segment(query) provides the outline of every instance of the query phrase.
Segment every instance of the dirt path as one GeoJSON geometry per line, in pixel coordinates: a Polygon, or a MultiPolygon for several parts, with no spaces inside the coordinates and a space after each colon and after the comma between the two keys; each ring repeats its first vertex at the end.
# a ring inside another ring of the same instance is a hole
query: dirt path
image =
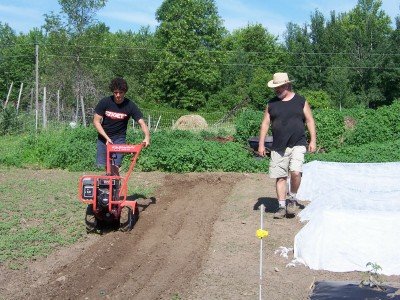
{"type": "MultiPolygon", "coordinates": [[[[25,270],[2,270],[0,277],[2,299],[257,299],[259,291],[259,254],[260,242],[254,235],[260,224],[259,204],[264,203],[270,211],[274,202],[274,186],[272,181],[262,174],[211,173],[185,174],[140,173],[140,180],[157,180],[160,186],[153,198],[139,201],[142,208],[139,221],[130,233],[110,232],[103,235],[90,235],[86,241],[61,250],[45,259],[34,262],[25,270]]],[[[361,280],[361,274],[357,272],[345,273],[334,273],[322,271],[313,271],[303,266],[287,267],[292,257],[292,252],[287,259],[274,253],[280,246],[293,248],[293,238],[302,226],[297,219],[274,220],[271,212],[264,216],[269,235],[264,241],[264,262],[263,267],[264,279],[262,283],[264,299],[307,299],[314,280],[361,280]]],[[[399,281],[399,277],[390,277],[388,281],[399,281]]]]}

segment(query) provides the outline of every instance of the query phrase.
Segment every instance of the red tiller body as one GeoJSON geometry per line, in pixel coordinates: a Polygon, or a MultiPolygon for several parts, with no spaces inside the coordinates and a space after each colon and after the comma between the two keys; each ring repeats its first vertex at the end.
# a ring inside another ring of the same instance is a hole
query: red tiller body
{"type": "Polygon", "coordinates": [[[105,219],[106,215],[108,219],[111,215],[113,219],[117,219],[120,217],[121,209],[125,206],[129,206],[133,212],[136,212],[136,200],[127,200],[128,184],[131,174],[135,166],[138,157],[144,145],[142,144],[131,145],[127,144],[107,144],[106,175],[85,175],[80,177],[78,189],[79,200],[84,203],[93,206],[93,212],[98,219],[105,219]],[[111,175],[112,163],[111,153],[123,153],[132,154],[130,165],[125,177],[117,175],[111,175]],[[102,188],[108,192],[108,203],[99,207],[98,198],[98,194],[101,189],[102,188]]]}

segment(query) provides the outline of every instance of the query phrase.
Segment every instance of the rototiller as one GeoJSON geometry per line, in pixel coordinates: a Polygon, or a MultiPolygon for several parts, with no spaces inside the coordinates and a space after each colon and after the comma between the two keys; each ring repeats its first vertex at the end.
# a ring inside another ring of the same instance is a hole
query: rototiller
{"type": "Polygon", "coordinates": [[[139,212],[136,200],[127,200],[128,182],[131,174],[133,170],[140,152],[144,144],[131,145],[125,144],[107,144],[106,175],[87,175],[80,177],[79,183],[78,196],[80,201],[87,204],[85,219],[87,232],[93,232],[97,230],[100,222],[116,224],[121,231],[128,231],[132,229],[138,218],[139,212]],[[127,153],[132,154],[130,166],[125,177],[121,177],[118,171],[118,167],[114,165],[114,155],[117,153],[127,153]]]}

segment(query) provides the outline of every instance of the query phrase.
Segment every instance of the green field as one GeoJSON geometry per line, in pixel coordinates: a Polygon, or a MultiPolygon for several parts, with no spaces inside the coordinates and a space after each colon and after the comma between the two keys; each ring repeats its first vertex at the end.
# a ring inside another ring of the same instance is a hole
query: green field
{"type": "MultiPolygon", "coordinates": [[[[1,196],[0,207],[0,264],[4,264],[14,269],[22,268],[26,261],[49,254],[55,248],[73,243],[87,237],[84,221],[84,217],[86,205],[80,202],[77,197],[78,179],[84,173],[61,171],[63,170],[42,170],[22,169],[0,166],[0,192],[1,196]]],[[[151,188],[136,186],[128,192],[146,195],[151,194],[151,188]]]]}

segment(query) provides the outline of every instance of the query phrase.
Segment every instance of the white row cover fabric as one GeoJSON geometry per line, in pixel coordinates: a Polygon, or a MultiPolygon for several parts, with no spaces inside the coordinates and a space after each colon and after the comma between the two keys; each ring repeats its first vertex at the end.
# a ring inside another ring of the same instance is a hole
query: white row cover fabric
{"type": "Polygon", "coordinates": [[[366,271],[372,269],[366,266],[369,262],[378,264],[382,269],[379,273],[387,275],[400,275],[400,163],[380,163],[358,164],[323,162],[315,161],[304,165],[302,182],[297,197],[302,200],[308,200],[312,202],[299,214],[300,221],[309,221],[296,236],[294,244],[294,257],[313,269],[339,272],[354,271],[366,271]]]}

